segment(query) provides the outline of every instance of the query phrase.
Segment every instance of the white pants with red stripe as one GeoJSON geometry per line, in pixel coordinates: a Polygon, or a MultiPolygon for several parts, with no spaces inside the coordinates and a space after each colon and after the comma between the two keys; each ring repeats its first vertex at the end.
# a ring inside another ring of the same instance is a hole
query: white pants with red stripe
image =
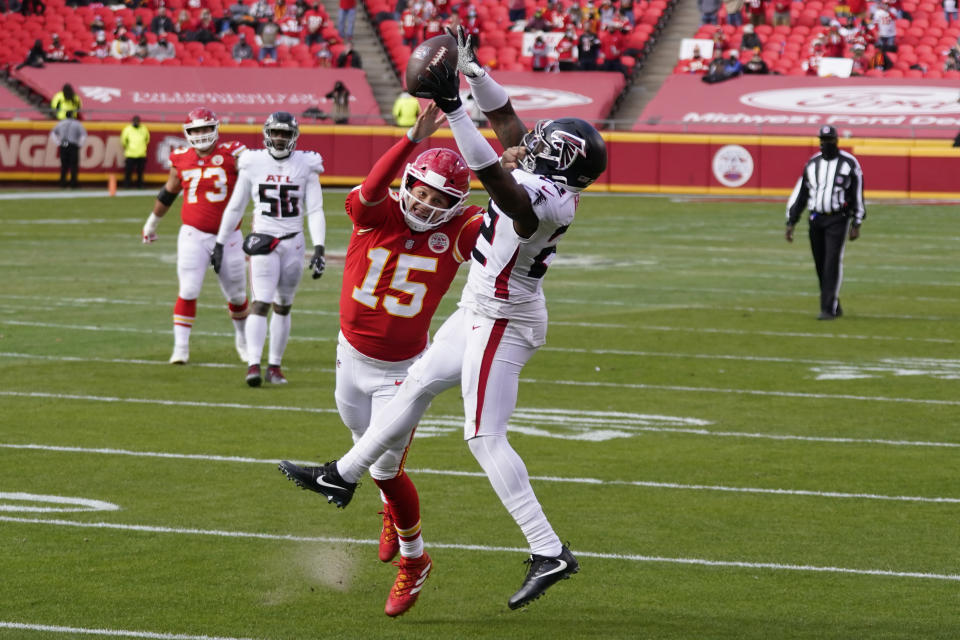
{"type": "MultiPolygon", "coordinates": [[[[185,300],[194,300],[198,298],[207,272],[211,265],[211,258],[216,239],[216,234],[207,233],[189,225],[181,225],[178,236],[177,249],[177,267],[179,288],[178,295],[185,300]]],[[[242,233],[237,229],[229,236],[224,248],[222,267],[218,277],[221,290],[226,300],[234,305],[242,305],[246,300],[246,268],[245,255],[242,250],[242,233]]]]}

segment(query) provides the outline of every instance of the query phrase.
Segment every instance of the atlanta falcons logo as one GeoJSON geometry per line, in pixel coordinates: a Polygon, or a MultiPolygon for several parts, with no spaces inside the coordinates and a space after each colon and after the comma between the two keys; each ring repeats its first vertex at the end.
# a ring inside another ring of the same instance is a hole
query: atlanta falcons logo
{"type": "Polygon", "coordinates": [[[559,170],[567,170],[574,162],[578,156],[586,159],[586,142],[584,139],[562,130],[556,130],[551,133],[549,141],[551,145],[557,152],[557,165],[559,170]]]}

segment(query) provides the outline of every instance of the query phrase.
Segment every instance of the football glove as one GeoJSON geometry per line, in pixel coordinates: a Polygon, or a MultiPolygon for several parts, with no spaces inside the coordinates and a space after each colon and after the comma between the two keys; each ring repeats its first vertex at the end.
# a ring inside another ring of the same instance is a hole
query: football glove
{"type": "Polygon", "coordinates": [[[420,89],[415,95],[419,97],[432,99],[444,113],[451,113],[462,105],[459,93],[459,74],[457,69],[450,67],[446,61],[441,61],[438,66],[428,67],[425,74],[419,75],[420,89]]]}
{"type": "Polygon", "coordinates": [[[315,251],[309,265],[312,270],[312,278],[315,280],[320,278],[323,274],[325,269],[324,246],[322,245],[315,245],[315,251]]]}
{"type": "Polygon", "coordinates": [[[486,74],[486,72],[477,57],[472,35],[467,34],[461,25],[458,25],[455,35],[448,26],[448,33],[452,36],[456,37],[458,45],[458,70],[466,76],[472,78],[479,78],[486,74]]]}
{"type": "Polygon", "coordinates": [[[160,218],[156,216],[153,212],[151,212],[142,230],[142,242],[145,244],[152,244],[158,237],[156,232],[160,218]]]}
{"type": "Polygon", "coordinates": [[[218,242],[215,245],[212,253],[211,260],[215,273],[219,274],[222,266],[224,245],[218,242]]]}

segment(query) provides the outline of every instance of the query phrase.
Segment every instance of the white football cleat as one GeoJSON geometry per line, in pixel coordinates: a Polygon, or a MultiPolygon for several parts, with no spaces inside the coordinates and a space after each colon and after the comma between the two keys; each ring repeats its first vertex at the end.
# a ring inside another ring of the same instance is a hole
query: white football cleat
{"type": "Polygon", "coordinates": [[[236,332],[235,335],[235,345],[236,351],[239,357],[242,362],[247,363],[247,348],[244,334],[241,332],[236,332]]]}
{"type": "Polygon", "coordinates": [[[169,364],[177,364],[184,365],[188,363],[189,359],[189,350],[187,346],[175,346],[172,354],[169,360],[169,364]]]}

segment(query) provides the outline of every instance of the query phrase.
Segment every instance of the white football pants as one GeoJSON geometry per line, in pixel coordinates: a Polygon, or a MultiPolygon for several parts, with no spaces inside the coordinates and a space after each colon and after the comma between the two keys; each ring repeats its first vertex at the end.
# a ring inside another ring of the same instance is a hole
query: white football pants
{"type": "MultiPolygon", "coordinates": [[[[179,287],[178,296],[185,300],[196,300],[199,296],[207,270],[211,265],[211,258],[216,239],[216,234],[209,234],[189,225],[181,225],[178,236],[177,249],[177,268],[179,287]]],[[[224,246],[223,263],[218,277],[221,290],[227,302],[237,305],[242,305],[246,301],[245,256],[242,250],[243,237],[239,230],[235,230],[229,237],[224,246]]]]}
{"type": "Polygon", "coordinates": [[[268,304],[273,303],[283,306],[292,305],[304,270],[304,234],[300,233],[292,238],[282,240],[272,252],[266,255],[250,255],[251,291],[253,300],[268,304]]]}

